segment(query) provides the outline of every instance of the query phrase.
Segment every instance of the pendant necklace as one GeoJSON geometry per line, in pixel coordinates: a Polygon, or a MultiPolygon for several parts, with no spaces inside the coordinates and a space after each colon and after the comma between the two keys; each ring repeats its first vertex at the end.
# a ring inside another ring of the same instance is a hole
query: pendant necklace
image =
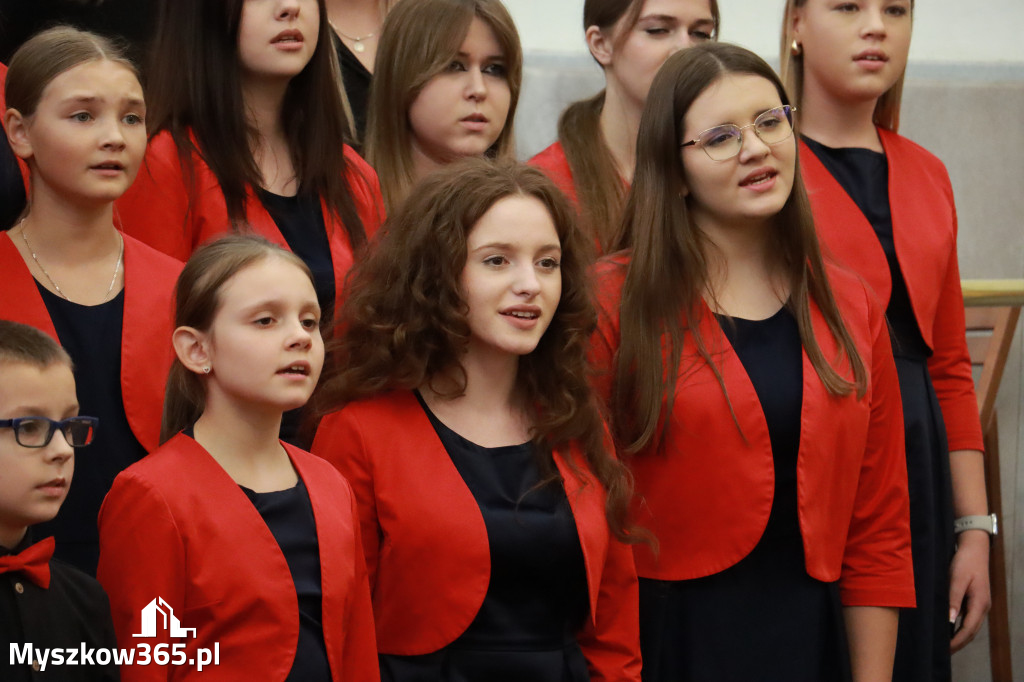
{"type": "Polygon", "coordinates": [[[353,43],[352,48],[354,52],[361,54],[365,52],[366,48],[362,41],[371,39],[376,36],[377,32],[375,31],[362,36],[354,37],[346,34],[339,30],[335,24],[331,23],[332,27],[338,35],[352,42],[353,43]]]}
{"type": "MultiPolygon", "coordinates": [[[[71,300],[53,279],[39,261],[27,238],[27,230],[24,225],[25,220],[23,219],[20,224],[21,230],[21,235],[26,247],[37,266],[53,287],[57,294],[66,300],[71,302],[71,300]]],[[[124,247],[124,240],[118,231],[118,235],[120,242],[119,253],[112,278],[104,299],[104,301],[109,300],[112,291],[123,263],[124,247]]]]}

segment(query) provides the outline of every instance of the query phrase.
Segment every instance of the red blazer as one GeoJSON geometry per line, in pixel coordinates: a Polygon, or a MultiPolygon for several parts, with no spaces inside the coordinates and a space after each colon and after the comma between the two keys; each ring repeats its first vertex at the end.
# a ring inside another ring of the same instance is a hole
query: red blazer
{"type": "MultiPolygon", "coordinates": [[[[159,627],[158,638],[139,640],[131,635],[142,632],[140,611],[159,595],[172,607],[183,628],[196,628],[196,635],[185,640],[187,657],[195,658],[197,648],[211,648],[219,642],[220,663],[197,674],[193,666],[122,666],[122,681],[198,679],[209,682],[251,679],[269,682],[285,680],[293,664],[299,633],[298,603],[290,570],[275,538],[245,493],[195,440],[180,433],[152,454],[119,474],[106,498],[99,517],[101,552],[97,576],[109,595],[117,639],[121,648],[174,641],[159,627]]],[[[369,594],[353,495],[343,477],[320,459],[285,443],[291,461],[308,490],[316,523],[320,557],[324,640],[334,681],[379,681],[369,594]]]]}
{"type": "MultiPolygon", "coordinates": [[[[417,655],[437,651],[454,641],[471,624],[484,600],[490,578],[490,555],[486,528],[479,507],[412,392],[397,391],[351,404],[321,420],[312,451],[334,464],[349,480],[357,497],[373,599],[378,649],[384,654],[417,655]]],[[[561,456],[555,455],[580,537],[587,573],[591,619],[579,639],[594,680],[640,680],[638,585],[629,548],[612,538],[604,515],[604,489],[587,474],[576,474],[561,456]]],[[[579,453],[573,452],[580,470],[587,468],[579,453]]]]}
{"type": "MultiPolygon", "coordinates": [[[[915,143],[881,127],[878,131],[888,161],[889,195],[896,252],[922,337],[934,353],[927,363],[943,414],[950,450],[983,450],[982,433],[965,334],[964,309],[957,257],[957,221],[951,185],[943,162],[915,143]]],[[[884,252],[868,220],[810,149],[801,142],[802,175],[808,189],[819,235],[828,254],[865,278],[885,306],[891,294],[891,280],[884,252]]]]}
{"type": "Polygon", "coordinates": [[[573,205],[578,207],[578,198],[572,171],[567,159],[561,141],[557,141],[530,159],[527,163],[545,172],[571,201],[573,205]]]}
{"type": "MultiPolygon", "coordinates": [[[[200,244],[231,231],[225,200],[215,175],[197,154],[193,154],[197,188],[194,200],[190,206],[190,188],[180,163],[177,149],[170,134],[164,131],[150,139],[144,163],[134,183],[115,205],[125,232],[184,262],[200,244]]],[[[357,211],[362,221],[368,238],[372,237],[383,220],[384,209],[376,172],[353,150],[345,144],[344,152],[348,167],[347,179],[357,211]]],[[[353,263],[353,251],[344,228],[324,206],[323,210],[335,273],[335,289],[340,302],[345,275],[353,263]]],[[[249,224],[254,232],[285,248],[290,248],[273,219],[255,194],[250,190],[245,208],[249,224]]]]}
{"type": "MultiPolygon", "coordinates": [[[[913,606],[915,602],[910,547],[909,512],[901,406],[898,382],[884,315],[864,285],[850,273],[833,270],[829,274],[837,302],[870,376],[865,398],[830,396],[804,353],[801,430],[797,469],[799,518],[808,575],[823,581],[838,581],[844,605],[913,606]]],[[[638,493],[635,505],[637,522],[653,531],[661,542],[658,556],[642,545],[634,547],[639,576],[664,580],[688,580],[717,573],[739,562],[754,548],[766,527],[774,494],[773,456],[767,427],[758,397],[741,363],[708,307],[702,305],[701,333],[719,365],[740,429],[734,424],[726,397],[709,367],[698,359],[691,337],[687,335],[664,452],[640,454],[630,459],[638,493]]],[[[599,330],[592,350],[595,367],[602,373],[600,391],[608,396],[611,364],[619,345],[619,302],[627,264],[622,257],[599,265],[599,330]]],[[[825,358],[837,357],[839,350],[818,308],[812,303],[812,324],[825,358]]]]}
{"type": "MultiPolygon", "coordinates": [[[[171,340],[173,328],[173,289],[183,264],[124,234],[124,258],[125,298],[122,328],[121,365],[121,383],[125,412],[133,434],[149,453],[158,448],[166,379],[173,359],[171,340]]],[[[0,300],[3,318],[31,325],[57,339],[57,335],[41,295],[27,266],[8,236],[0,238],[0,300]]]]}

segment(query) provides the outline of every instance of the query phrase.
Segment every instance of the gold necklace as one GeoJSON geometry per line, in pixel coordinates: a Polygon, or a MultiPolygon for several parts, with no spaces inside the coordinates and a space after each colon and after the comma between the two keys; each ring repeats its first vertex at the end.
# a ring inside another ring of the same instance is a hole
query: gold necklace
{"type": "MultiPolygon", "coordinates": [[[[56,291],[56,293],[66,300],[72,301],[61,289],[42,265],[38,259],[27,238],[27,229],[24,224],[25,218],[20,223],[22,238],[34,262],[56,291]]],[[[124,250],[124,240],[118,231],[118,236],[120,241],[119,254],[115,267],[114,273],[104,299],[104,302],[109,300],[122,265],[124,250]]]]}

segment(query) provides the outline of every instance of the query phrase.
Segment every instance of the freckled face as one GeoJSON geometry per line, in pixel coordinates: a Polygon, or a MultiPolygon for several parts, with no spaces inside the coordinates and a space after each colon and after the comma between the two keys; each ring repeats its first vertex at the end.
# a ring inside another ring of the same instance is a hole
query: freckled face
{"type": "Polygon", "coordinates": [[[793,35],[803,50],[804,96],[818,94],[840,101],[856,102],[875,99],[885,93],[905,71],[911,38],[912,16],[910,0],[859,0],[851,3],[834,0],[808,0],[794,13],[793,35]]]}
{"type": "Polygon", "coordinates": [[[560,300],[561,288],[561,248],[555,225],[546,207],[534,197],[510,196],[497,201],[472,228],[467,241],[467,260],[460,282],[462,296],[469,308],[468,319],[471,332],[470,352],[524,355],[533,351],[548,327],[560,300]]]}
{"type": "Polygon", "coordinates": [[[412,135],[413,155],[418,167],[427,169],[444,165],[462,157],[481,156],[496,142],[505,126],[511,101],[511,91],[508,81],[504,55],[492,28],[479,18],[474,18],[459,51],[446,70],[430,79],[417,95],[408,112],[409,123],[412,135]]]}

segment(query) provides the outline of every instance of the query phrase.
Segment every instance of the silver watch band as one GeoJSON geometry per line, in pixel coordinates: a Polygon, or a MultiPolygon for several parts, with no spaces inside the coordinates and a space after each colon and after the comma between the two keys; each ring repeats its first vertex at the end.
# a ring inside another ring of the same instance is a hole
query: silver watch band
{"type": "Polygon", "coordinates": [[[968,530],[981,530],[986,532],[990,535],[998,535],[998,520],[995,513],[987,515],[966,516],[955,519],[954,524],[954,532],[959,533],[968,530]]]}

